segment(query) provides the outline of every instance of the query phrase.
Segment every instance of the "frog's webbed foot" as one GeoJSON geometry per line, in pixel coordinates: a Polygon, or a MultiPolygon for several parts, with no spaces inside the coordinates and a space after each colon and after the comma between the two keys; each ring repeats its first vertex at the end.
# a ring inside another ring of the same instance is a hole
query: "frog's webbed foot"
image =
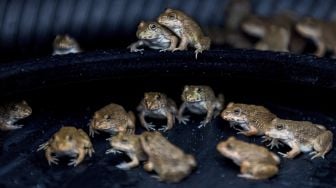
{"type": "Polygon", "coordinates": [[[164,127],[157,129],[160,131],[161,131],[165,132],[169,130],[168,126],[164,126],[164,127]]]}
{"type": "Polygon", "coordinates": [[[195,52],[195,57],[197,60],[198,54],[201,54],[203,51],[203,49],[196,49],[195,52]]]}
{"type": "Polygon", "coordinates": [[[8,124],[9,123],[5,124],[0,128],[4,130],[10,130],[8,131],[13,130],[14,130],[22,128],[24,125],[18,125],[8,124]]]}
{"type": "Polygon", "coordinates": [[[208,120],[203,120],[205,121],[201,121],[199,126],[197,127],[200,128],[204,127],[210,122],[208,120]]]}
{"type": "Polygon", "coordinates": [[[181,124],[181,123],[185,125],[186,123],[187,125],[187,123],[190,119],[190,117],[188,116],[179,116],[181,117],[178,116],[177,118],[179,123],[181,124]]]}
{"type": "Polygon", "coordinates": [[[270,149],[273,149],[275,145],[276,148],[279,148],[279,146],[283,146],[283,142],[282,144],[278,139],[272,138],[268,136],[264,136],[261,138],[263,138],[262,142],[269,142],[270,140],[270,143],[265,146],[270,147],[270,149]]]}
{"type": "Polygon", "coordinates": [[[49,143],[50,142],[46,142],[42,144],[38,147],[37,151],[44,150],[48,147],[49,143]]]}
{"type": "Polygon", "coordinates": [[[76,166],[82,161],[78,161],[78,159],[77,158],[73,158],[73,160],[72,158],[68,164],[68,166],[76,166]]]}
{"type": "Polygon", "coordinates": [[[131,168],[128,163],[124,162],[121,163],[115,166],[118,168],[124,170],[129,170],[131,168]]]}
{"type": "Polygon", "coordinates": [[[172,52],[179,51],[183,51],[187,49],[183,47],[179,47],[177,48],[172,49],[172,52]]]}
{"type": "Polygon", "coordinates": [[[159,52],[161,52],[172,51],[172,49],[166,48],[164,49],[160,49],[159,52]]]}
{"type": "Polygon", "coordinates": [[[107,150],[106,150],[105,154],[110,154],[111,153],[115,155],[115,154],[119,154],[123,152],[120,151],[112,148],[107,150]]]}
{"type": "Polygon", "coordinates": [[[95,152],[93,148],[91,147],[89,148],[88,149],[87,147],[86,152],[89,156],[90,158],[94,152],[95,152]]]}
{"type": "Polygon", "coordinates": [[[151,175],[151,177],[160,182],[162,182],[162,178],[159,177],[161,176],[155,175],[151,175]]]}
{"type": "Polygon", "coordinates": [[[59,160],[57,157],[53,156],[51,156],[51,155],[47,157],[47,159],[49,166],[52,164],[53,164],[57,165],[59,160]]]}
{"type": "Polygon", "coordinates": [[[320,153],[316,151],[313,151],[309,153],[309,155],[313,155],[311,158],[312,161],[314,158],[320,157],[324,159],[325,158],[323,153],[320,153]]]}
{"type": "Polygon", "coordinates": [[[147,123],[143,126],[149,131],[152,131],[150,130],[155,131],[155,129],[156,131],[155,126],[157,126],[151,123],[147,123]]]}
{"type": "Polygon", "coordinates": [[[241,178],[252,179],[257,179],[257,178],[250,174],[245,174],[247,173],[243,174],[238,174],[237,176],[241,178]]]}
{"type": "Polygon", "coordinates": [[[93,138],[94,138],[94,135],[97,134],[98,136],[99,132],[98,131],[90,127],[89,130],[89,136],[93,138]]]}

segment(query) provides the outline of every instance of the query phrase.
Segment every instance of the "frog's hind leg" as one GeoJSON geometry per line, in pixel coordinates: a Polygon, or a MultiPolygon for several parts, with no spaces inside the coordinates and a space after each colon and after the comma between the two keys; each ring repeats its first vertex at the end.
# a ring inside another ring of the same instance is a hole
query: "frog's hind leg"
{"type": "Polygon", "coordinates": [[[238,175],[238,177],[240,177],[250,179],[256,179],[254,180],[262,179],[266,179],[273,176],[278,173],[278,169],[276,165],[267,164],[259,163],[255,163],[251,162],[243,161],[241,165],[241,174],[238,175]]]}
{"type": "Polygon", "coordinates": [[[310,158],[313,159],[317,157],[321,157],[324,158],[325,154],[329,152],[331,150],[333,141],[333,135],[331,131],[327,131],[317,137],[313,144],[314,151],[309,154],[314,155],[310,158]]]}

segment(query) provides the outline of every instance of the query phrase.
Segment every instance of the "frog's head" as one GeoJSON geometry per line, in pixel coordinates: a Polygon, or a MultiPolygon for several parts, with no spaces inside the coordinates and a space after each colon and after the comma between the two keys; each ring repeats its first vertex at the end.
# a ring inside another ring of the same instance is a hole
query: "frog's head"
{"type": "Polygon", "coordinates": [[[154,110],[158,110],[166,106],[167,102],[167,98],[165,94],[157,92],[148,92],[144,94],[144,104],[146,108],[146,109],[154,111],[154,110]]]}
{"type": "Polygon", "coordinates": [[[136,31],[136,36],[140,39],[145,39],[149,40],[159,38],[163,31],[161,30],[163,30],[162,26],[155,22],[149,22],[141,21],[138,26],[137,33],[136,31]]]}
{"type": "Polygon", "coordinates": [[[170,28],[181,28],[183,25],[181,16],[185,16],[186,15],[182,12],[181,11],[169,8],[168,8],[157,18],[157,22],[160,23],[160,24],[170,28]]]}
{"type": "Polygon", "coordinates": [[[114,149],[126,152],[134,150],[134,149],[136,142],[139,142],[138,138],[134,135],[132,135],[124,133],[118,133],[118,134],[108,139],[110,142],[110,144],[112,147],[114,149]]]}
{"type": "Polygon", "coordinates": [[[79,46],[76,40],[68,35],[57,35],[54,40],[53,45],[54,50],[58,50],[63,51],[74,49],[79,49],[79,46]]]}
{"type": "Polygon", "coordinates": [[[50,144],[51,142],[51,147],[55,149],[56,151],[61,152],[70,152],[75,149],[76,145],[76,140],[78,140],[78,138],[76,138],[78,131],[75,127],[70,127],[64,126],[66,127],[62,127],[59,131],[54,134],[49,142],[50,144]]]}
{"type": "Polygon", "coordinates": [[[8,104],[10,116],[15,119],[20,119],[25,118],[31,115],[32,113],[32,109],[25,100],[23,100],[19,102],[16,102],[8,104]]]}
{"type": "Polygon", "coordinates": [[[197,85],[186,85],[184,88],[182,95],[182,100],[186,102],[192,102],[190,103],[197,102],[201,102],[207,100],[207,97],[211,89],[211,88],[207,86],[197,85]]]}
{"type": "Polygon", "coordinates": [[[242,156],[241,154],[242,150],[246,147],[242,146],[243,142],[236,139],[235,137],[231,136],[225,141],[220,142],[217,146],[217,151],[218,151],[223,155],[231,159],[236,159],[234,160],[240,161],[240,159],[242,156]]]}
{"type": "Polygon", "coordinates": [[[248,115],[246,110],[245,109],[243,104],[236,104],[232,102],[231,101],[223,111],[222,110],[221,116],[223,119],[228,121],[235,122],[241,124],[247,124],[248,122],[248,115]]]}
{"type": "Polygon", "coordinates": [[[320,21],[317,20],[313,18],[306,18],[300,21],[296,24],[296,29],[298,32],[306,37],[316,38],[321,36],[322,35],[322,31],[320,21]]]}
{"type": "Polygon", "coordinates": [[[293,135],[292,131],[290,131],[290,127],[289,126],[287,122],[286,124],[286,120],[278,119],[280,118],[274,118],[271,123],[267,128],[265,132],[265,135],[270,137],[273,138],[285,140],[289,139],[294,136],[293,135]]]}
{"type": "Polygon", "coordinates": [[[93,118],[90,123],[91,136],[95,132],[92,130],[95,130],[107,132],[111,134],[114,134],[120,132],[125,132],[126,130],[124,126],[120,125],[121,124],[110,115],[106,114],[103,116],[102,117],[99,113],[95,113],[94,117],[93,118]]]}
{"type": "Polygon", "coordinates": [[[268,22],[257,16],[251,16],[247,17],[243,22],[242,20],[241,27],[244,31],[250,35],[257,37],[261,37],[265,36],[267,28],[268,22]]]}

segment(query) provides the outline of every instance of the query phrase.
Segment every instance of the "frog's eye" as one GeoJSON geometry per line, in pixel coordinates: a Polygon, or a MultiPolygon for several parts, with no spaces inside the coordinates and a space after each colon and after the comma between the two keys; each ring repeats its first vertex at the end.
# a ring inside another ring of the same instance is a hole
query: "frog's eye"
{"type": "Polygon", "coordinates": [[[108,120],[112,118],[108,115],[104,115],[104,119],[107,119],[108,120]]]}
{"type": "Polygon", "coordinates": [[[170,20],[176,19],[176,14],[169,14],[168,17],[170,20]]]}
{"type": "Polygon", "coordinates": [[[276,127],[277,130],[281,130],[284,129],[284,125],[282,124],[277,124],[276,127]]]}
{"type": "Polygon", "coordinates": [[[239,108],[235,109],[234,109],[233,113],[236,115],[240,115],[241,111],[241,109],[239,108]]]}
{"type": "Polygon", "coordinates": [[[202,88],[198,88],[196,89],[197,93],[201,93],[202,92],[202,88]]]}
{"type": "Polygon", "coordinates": [[[232,150],[233,149],[233,145],[230,143],[227,144],[227,149],[232,150]]]}
{"type": "Polygon", "coordinates": [[[155,98],[156,100],[160,100],[161,99],[161,95],[156,95],[155,98]]]}
{"type": "Polygon", "coordinates": [[[66,140],[70,141],[74,138],[73,137],[68,135],[67,137],[66,135],[66,140]]]}
{"type": "Polygon", "coordinates": [[[149,27],[151,30],[155,31],[157,28],[158,27],[154,24],[150,24],[149,27]]]}
{"type": "Polygon", "coordinates": [[[128,142],[127,138],[122,138],[121,141],[123,143],[127,143],[128,142]]]}

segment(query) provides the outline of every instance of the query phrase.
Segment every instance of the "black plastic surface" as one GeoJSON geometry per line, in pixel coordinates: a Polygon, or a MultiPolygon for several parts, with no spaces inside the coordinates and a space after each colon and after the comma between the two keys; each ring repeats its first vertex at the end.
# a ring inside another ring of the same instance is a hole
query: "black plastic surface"
{"type": "MultiPolygon", "coordinates": [[[[198,168],[186,179],[180,183],[172,185],[158,182],[140,167],[127,171],[117,169],[115,165],[127,159],[125,155],[104,155],[109,143],[104,139],[109,135],[102,134],[92,139],[96,152],[92,158],[88,158],[76,168],[66,166],[66,161],[57,166],[48,166],[43,152],[36,152],[37,148],[62,126],[73,125],[88,131],[87,123],[95,111],[108,103],[113,102],[123,105],[127,110],[135,110],[145,91],[163,91],[180,105],[180,95],[185,84],[207,84],[212,86],[216,92],[223,92],[227,103],[231,101],[263,105],[282,118],[298,120],[307,120],[322,124],[336,134],[335,85],[335,61],[328,59],[321,59],[310,56],[301,56],[284,53],[260,52],[252,50],[214,50],[200,54],[199,59],[195,61],[193,52],[162,53],[146,50],[144,54],[134,54],[124,51],[109,51],[50,57],[3,65],[0,69],[0,85],[2,100],[13,98],[25,98],[33,109],[33,115],[22,121],[25,127],[20,130],[0,133],[1,146],[0,155],[0,186],[7,187],[166,187],[174,186],[183,187],[223,187],[227,186],[246,187],[336,187],[336,152],[334,148],[324,159],[310,160],[309,156],[304,154],[293,160],[281,159],[279,174],[269,180],[254,181],[238,178],[239,168],[230,160],[220,156],[215,147],[218,142],[236,134],[235,130],[230,129],[228,123],[218,117],[205,128],[200,129],[196,127],[203,117],[193,116],[192,122],[185,125],[178,124],[170,131],[165,134],[170,141],[195,156],[198,162],[198,168]]],[[[236,136],[240,139],[254,143],[260,144],[261,138],[255,137],[236,136]]],[[[273,152],[290,150],[286,147],[279,149],[273,149],[273,152]]],[[[144,131],[137,122],[137,133],[144,131]]]]}

